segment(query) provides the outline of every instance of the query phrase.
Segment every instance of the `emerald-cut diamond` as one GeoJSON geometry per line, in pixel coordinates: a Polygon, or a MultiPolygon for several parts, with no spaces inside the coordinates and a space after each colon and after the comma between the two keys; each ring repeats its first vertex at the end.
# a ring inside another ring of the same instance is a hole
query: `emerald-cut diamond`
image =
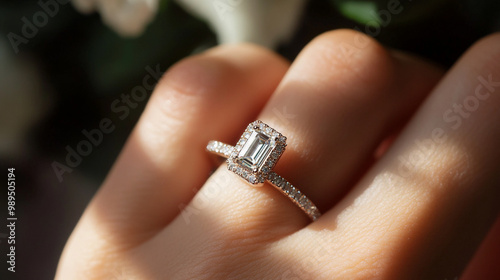
{"type": "Polygon", "coordinates": [[[237,157],[237,162],[242,166],[252,171],[259,171],[264,165],[266,161],[269,157],[276,144],[268,135],[259,132],[253,131],[249,138],[243,146],[237,157]]]}
{"type": "Polygon", "coordinates": [[[260,121],[255,121],[248,126],[238,142],[238,144],[227,161],[229,170],[237,174],[250,183],[255,185],[264,183],[267,175],[275,165],[278,159],[284,151],[286,144],[286,137],[264,123],[260,121]]]}

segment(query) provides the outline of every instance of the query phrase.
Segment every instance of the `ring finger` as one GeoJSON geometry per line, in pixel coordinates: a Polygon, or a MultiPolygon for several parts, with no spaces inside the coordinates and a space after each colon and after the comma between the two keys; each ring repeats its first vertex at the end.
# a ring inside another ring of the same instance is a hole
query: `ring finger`
{"type": "MultiPolygon", "coordinates": [[[[262,112],[259,118],[288,137],[288,147],[275,170],[312,199],[322,211],[327,210],[349,187],[381,141],[410,115],[433,86],[440,76],[440,71],[399,54],[391,54],[373,40],[353,31],[335,31],[321,36],[308,45],[293,64],[277,90],[262,112]],[[346,44],[353,46],[349,52],[342,52],[346,44]],[[363,41],[362,47],[355,46],[356,41],[363,41]]],[[[282,237],[302,227],[309,222],[307,216],[284,196],[271,187],[257,188],[249,186],[222,166],[198,192],[192,202],[149,246],[161,246],[174,251],[179,250],[173,265],[181,261],[185,245],[177,242],[189,235],[197,244],[188,245],[201,249],[206,248],[206,244],[212,244],[211,248],[222,248],[209,242],[235,245],[228,240],[263,244],[270,240],[282,237]]]]}

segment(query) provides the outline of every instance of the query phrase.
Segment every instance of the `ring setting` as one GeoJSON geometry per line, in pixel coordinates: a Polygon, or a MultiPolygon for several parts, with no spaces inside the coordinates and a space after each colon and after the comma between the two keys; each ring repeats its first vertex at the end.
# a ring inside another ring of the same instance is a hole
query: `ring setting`
{"type": "Polygon", "coordinates": [[[284,152],[286,145],[286,137],[261,121],[256,121],[248,125],[227,161],[229,170],[237,174],[249,183],[255,185],[262,185],[270,172],[274,167],[277,161],[284,152]]]}
{"type": "Polygon", "coordinates": [[[287,138],[282,134],[260,120],[256,120],[248,125],[237,143],[234,147],[218,141],[210,141],[207,146],[208,151],[227,158],[226,162],[229,170],[236,174],[248,183],[254,186],[262,186],[266,180],[281,192],[286,195],[309,216],[312,220],[316,220],[321,215],[319,211],[309,198],[308,198],[295,187],[282,177],[274,172],[273,169],[285,150],[287,138]]]}

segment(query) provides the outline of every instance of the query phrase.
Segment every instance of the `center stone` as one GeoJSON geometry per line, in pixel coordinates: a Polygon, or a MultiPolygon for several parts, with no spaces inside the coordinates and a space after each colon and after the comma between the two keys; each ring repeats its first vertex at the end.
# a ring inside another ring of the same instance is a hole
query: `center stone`
{"type": "Polygon", "coordinates": [[[237,161],[240,165],[245,167],[251,170],[259,170],[265,163],[267,159],[271,153],[274,147],[274,141],[271,141],[271,137],[268,136],[262,133],[253,131],[249,138],[242,148],[238,155],[237,161]]]}

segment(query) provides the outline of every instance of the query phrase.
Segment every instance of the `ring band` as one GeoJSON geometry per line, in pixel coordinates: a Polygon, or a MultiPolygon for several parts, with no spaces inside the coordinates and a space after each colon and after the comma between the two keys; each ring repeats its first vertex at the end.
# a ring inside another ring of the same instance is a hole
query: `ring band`
{"type": "Polygon", "coordinates": [[[255,186],[263,185],[266,180],[277,189],[288,197],[310,217],[314,221],[322,215],[311,200],[290,183],[272,170],[286,148],[286,137],[266,124],[258,120],[249,124],[235,147],[218,141],[210,141],[205,149],[210,152],[228,159],[226,161],[229,170],[238,175],[247,182],[255,186]]]}

